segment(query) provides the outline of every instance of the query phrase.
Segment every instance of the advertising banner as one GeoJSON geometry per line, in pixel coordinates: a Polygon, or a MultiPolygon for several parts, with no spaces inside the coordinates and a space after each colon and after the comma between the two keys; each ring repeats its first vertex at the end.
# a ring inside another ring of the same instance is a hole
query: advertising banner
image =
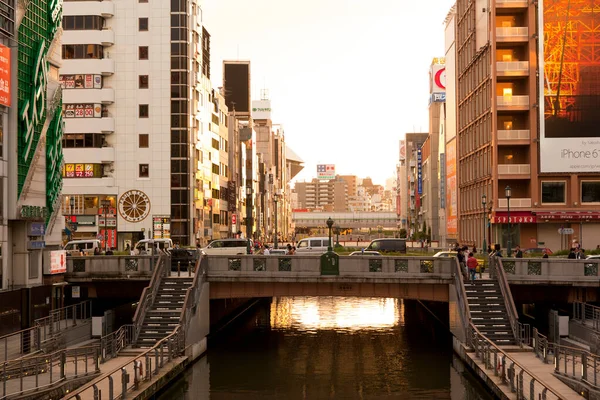
{"type": "Polygon", "coordinates": [[[406,157],[406,141],[404,140],[400,140],[399,155],[399,160],[401,161],[405,161],[406,157]]]}
{"type": "Polygon", "coordinates": [[[417,151],[417,190],[419,195],[422,195],[423,184],[422,175],[422,150],[419,148],[417,151]]]}
{"type": "Polygon", "coordinates": [[[50,274],[66,273],[66,252],[67,251],[63,250],[50,251],[50,274]]]}
{"type": "Polygon", "coordinates": [[[153,235],[154,239],[161,239],[170,238],[170,224],[171,220],[170,216],[164,215],[155,216],[153,218],[153,235]]]}
{"type": "Polygon", "coordinates": [[[600,13],[594,11],[597,7],[592,0],[584,0],[575,2],[568,0],[539,0],[539,23],[544,32],[539,51],[543,55],[544,67],[540,74],[539,87],[544,89],[539,100],[540,112],[540,160],[541,172],[600,172],[600,82],[600,32],[593,27],[600,26],[600,13]]]}
{"type": "Polygon", "coordinates": [[[271,104],[270,100],[258,100],[256,101],[252,101],[252,119],[271,119],[271,104]]]}
{"type": "Polygon", "coordinates": [[[330,180],[335,179],[335,165],[333,164],[321,164],[317,165],[317,178],[323,180],[330,180]]]}
{"type": "Polygon", "coordinates": [[[11,77],[10,71],[11,55],[10,48],[0,44],[0,104],[5,106],[10,107],[11,103],[11,77]]]}
{"type": "Polygon", "coordinates": [[[446,206],[446,162],[445,153],[441,153],[439,156],[440,174],[440,208],[445,210],[446,206]]]}
{"type": "Polygon", "coordinates": [[[458,233],[458,203],[457,199],[458,195],[457,188],[457,177],[456,154],[456,138],[446,144],[446,210],[447,232],[450,237],[456,238],[458,233]]]}

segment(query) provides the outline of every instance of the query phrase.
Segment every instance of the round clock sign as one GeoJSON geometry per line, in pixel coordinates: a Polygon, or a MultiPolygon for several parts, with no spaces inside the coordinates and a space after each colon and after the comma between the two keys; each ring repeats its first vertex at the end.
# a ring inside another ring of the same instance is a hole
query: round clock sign
{"type": "Polygon", "coordinates": [[[435,83],[439,88],[444,89],[446,88],[446,69],[442,68],[435,73],[434,79],[435,83]]]}
{"type": "Polygon", "coordinates": [[[129,222],[135,223],[144,220],[148,215],[150,211],[150,201],[148,197],[144,192],[137,190],[129,190],[121,195],[118,202],[118,206],[119,212],[122,218],[129,222]]]}

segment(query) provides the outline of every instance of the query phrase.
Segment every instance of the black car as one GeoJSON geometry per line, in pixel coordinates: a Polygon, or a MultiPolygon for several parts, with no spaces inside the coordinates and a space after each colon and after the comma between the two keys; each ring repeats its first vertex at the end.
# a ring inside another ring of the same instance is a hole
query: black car
{"type": "Polygon", "coordinates": [[[406,239],[394,238],[381,238],[372,240],[368,246],[364,251],[377,251],[381,253],[392,253],[390,252],[399,253],[407,253],[406,239]]]}

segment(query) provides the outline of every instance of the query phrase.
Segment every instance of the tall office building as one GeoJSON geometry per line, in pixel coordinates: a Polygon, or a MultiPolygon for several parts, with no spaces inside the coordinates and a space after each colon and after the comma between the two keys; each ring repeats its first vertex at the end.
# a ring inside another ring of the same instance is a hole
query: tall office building
{"type": "Polygon", "coordinates": [[[334,180],[322,181],[318,179],[314,179],[310,182],[295,182],[295,191],[297,195],[297,208],[313,210],[318,209],[336,212],[344,212],[348,210],[348,193],[346,181],[341,180],[334,180]]]}
{"type": "Polygon", "coordinates": [[[570,247],[575,241],[587,248],[595,248],[600,242],[597,238],[600,233],[600,169],[595,151],[598,143],[600,120],[597,111],[600,100],[598,34],[591,28],[600,22],[600,16],[588,11],[594,8],[593,0],[573,2],[568,0],[535,2],[498,0],[480,5],[472,0],[458,0],[456,5],[455,38],[456,93],[458,146],[457,150],[460,199],[460,241],[481,245],[485,232],[489,242],[515,246],[532,247],[544,246],[554,250],[570,247]],[[488,216],[492,223],[484,230],[488,216]],[[486,199],[486,208],[482,203],[483,194],[486,199]]]}
{"type": "Polygon", "coordinates": [[[422,183],[422,147],[428,136],[428,133],[406,133],[404,142],[406,158],[404,162],[400,161],[401,167],[400,185],[406,188],[405,190],[406,196],[401,196],[401,208],[402,212],[400,216],[401,224],[401,228],[406,229],[409,235],[419,231],[422,225],[422,219],[419,213],[421,207],[422,183]]]}
{"type": "Polygon", "coordinates": [[[62,57],[60,77],[64,90],[65,133],[64,137],[65,181],[63,209],[75,238],[100,237],[104,246],[121,248],[142,238],[171,238],[182,245],[192,244],[206,233],[204,227],[206,200],[211,194],[202,182],[211,181],[203,169],[203,161],[208,152],[196,144],[209,142],[213,131],[218,135],[219,129],[208,129],[214,115],[219,119],[219,113],[201,111],[206,107],[214,108],[212,95],[207,85],[210,55],[209,35],[202,27],[200,4],[195,0],[153,3],[141,0],[136,2],[90,1],[64,2],[62,57]]]}

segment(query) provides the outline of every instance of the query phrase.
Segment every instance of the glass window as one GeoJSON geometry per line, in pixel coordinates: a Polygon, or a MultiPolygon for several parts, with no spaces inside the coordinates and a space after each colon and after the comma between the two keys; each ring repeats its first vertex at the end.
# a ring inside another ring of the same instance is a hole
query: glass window
{"type": "Polygon", "coordinates": [[[541,200],[542,204],[549,204],[566,203],[566,182],[562,181],[542,182],[542,198],[541,200]]]}
{"type": "Polygon", "coordinates": [[[139,46],[139,59],[142,60],[148,60],[149,58],[149,50],[148,46],[139,46]]]}
{"type": "Polygon", "coordinates": [[[147,134],[139,134],[139,148],[148,148],[149,146],[149,135],[147,134]]]}
{"type": "Polygon", "coordinates": [[[581,181],[581,203],[600,203],[600,181],[581,181]]]}
{"type": "Polygon", "coordinates": [[[142,89],[148,89],[149,85],[149,80],[148,75],[139,75],[139,88],[142,89]]]}
{"type": "Polygon", "coordinates": [[[139,164],[139,177],[142,178],[148,178],[149,176],[149,164],[139,164]]]}
{"type": "Polygon", "coordinates": [[[149,116],[149,105],[147,104],[140,104],[139,107],[139,117],[142,118],[148,118],[149,116]]]}
{"type": "Polygon", "coordinates": [[[148,31],[148,27],[149,21],[148,23],[148,18],[144,17],[143,18],[139,18],[139,31],[148,31]]]}

